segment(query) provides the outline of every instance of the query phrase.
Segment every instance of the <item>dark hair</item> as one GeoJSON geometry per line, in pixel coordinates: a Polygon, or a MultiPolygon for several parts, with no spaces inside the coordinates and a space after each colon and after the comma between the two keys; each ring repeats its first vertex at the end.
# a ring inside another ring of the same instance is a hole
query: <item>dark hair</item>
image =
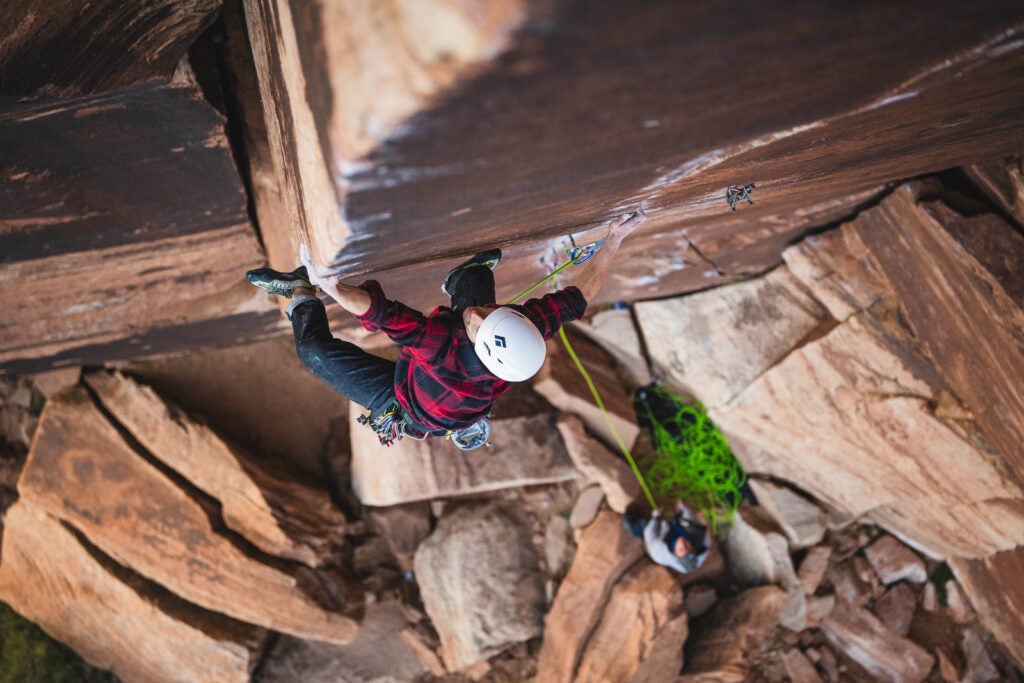
{"type": "Polygon", "coordinates": [[[701,554],[707,549],[704,541],[708,527],[696,522],[682,519],[677,519],[669,522],[669,531],[663,539],[669,550],[674,553],[676,541],[680,538],[687,540],[691,547],[690,554],[701,554]]]}

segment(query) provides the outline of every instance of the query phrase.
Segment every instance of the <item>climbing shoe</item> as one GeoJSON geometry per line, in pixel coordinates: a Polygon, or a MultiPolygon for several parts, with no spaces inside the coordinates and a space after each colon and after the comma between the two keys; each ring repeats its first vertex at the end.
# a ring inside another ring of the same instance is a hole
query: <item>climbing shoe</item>
{"type": "Polygon", "coordinates": [[[501,259],[502,253],[499,248],[494,248],[477,253],[471,258],[450,270],[442,284],[442,292],[447,295],[451,296],[449,289],[455,275],[460,272],[472,267],[483,266],[493,270],[497,266],[501,259]]]}
{"type": "Polygon", "coordinates": [[[301,288],[316,290],[315,286],[310,283],[305,265],[301,266],[290,272],[284,273],[268,268],[263,268],[251,270],[246,273],[246,279],[252,284],[265,290],[270,293],[288,298],[292,297],[294,290],[301,288]]]}

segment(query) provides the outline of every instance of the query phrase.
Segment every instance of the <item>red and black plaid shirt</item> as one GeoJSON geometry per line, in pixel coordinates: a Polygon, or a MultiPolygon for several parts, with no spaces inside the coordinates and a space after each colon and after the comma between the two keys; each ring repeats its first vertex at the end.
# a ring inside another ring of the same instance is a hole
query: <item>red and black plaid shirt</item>
{"type": "MultiPolygon", "coordinates": [[[[368,331],[381,330],[402,347],[395,370],[395,389],[398,402],[413,420],[434,430],[460,429],[470,426],[488,414],[495,400],[509,388],[509,383],[490,373],[476,354],[466,332],[461,313],[442,306],[427,316],[399,302],[387,299],[378,281],[370,280],[360,285],[371,297],[370,309],[358,319],[368,331]]],[[[535,324],[545,339],[554,337],[561,325],[581,317],[586,309],[586,301],[576,286],[511,307],[522,313],[535,324]]]]}

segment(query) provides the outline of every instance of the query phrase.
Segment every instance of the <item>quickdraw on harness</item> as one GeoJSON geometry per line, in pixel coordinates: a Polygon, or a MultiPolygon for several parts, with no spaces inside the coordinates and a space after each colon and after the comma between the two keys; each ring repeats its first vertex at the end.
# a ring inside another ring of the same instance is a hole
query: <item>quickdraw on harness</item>
{"type": "Polygon", "coordinates": [[[403,427],[404,418],[396,401],[386,412],[374,416],[372,412],[368,415],[360,415],[357,419],[358,424],[367,425],[377,434],[381,445],[389,447],[396,441],[402,439],[405,435],[403,427]]]}

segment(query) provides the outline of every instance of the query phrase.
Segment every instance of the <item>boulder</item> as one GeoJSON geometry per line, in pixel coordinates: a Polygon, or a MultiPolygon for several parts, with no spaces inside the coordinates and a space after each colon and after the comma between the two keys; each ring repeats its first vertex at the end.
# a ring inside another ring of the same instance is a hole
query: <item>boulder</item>
{"type": "Polygon", "coordinates": [[[1024,547],[1018,546],[1012,550],[1001,552],[980,560],[953,559],[948,562],[960,585],[964,590],[977,613],[979,622],[992,633],[996,640],[1002,644],[1017,666],[1024,670],[1024,547]]]}
{"type": "Polygon", "coordinates": [[[946,597],[946,613],[955,623],[963,625],[975,619],[976,616],[961,585],[955,580],[946,581],[945,587],[946,597]]]}
{"type": "Polygon", "coordinates": [[[822,683],[822,679],[815,668],[812,662],[798,648],[787,651],[783,659],[783,663],[786,671],[792,683],[822,683]]]}
{"type": "Polygon", "coordinates": [[[934,657],[917,644],[896,634],[870,612],[862,608],[848,607],[839,603],[828,618],[821,623],[821,630],[828,642],[855,662],[878,680],[890,683],[919,683],[927,677],[935,661],[934,657]]]}
{"type": "Polygon", "coordinates": [[[1024,243],[992,214],[965,218],[934,198],[929,187],[906,185],[840,229],[804,241],[784,254],[790,269],[842,324],[797,348],[753,382],[726,406],[712,407],[711,416],[725,432],[749,470],[788,480],[843,514],[865,515],[934,557],[980,557],[1017,544],[1024,522],[1021,488],[1014,477],[1024,422],[1024,396],[1009,376],[1024,373],[1024,354],[1013,340],[1024,327],[1024,313],[1005,290],[993,245],[1024,243]],[[993,462],[989,448],[998,449],[1006,467],[993,462]],[[996,419],[991,406],[1006,404],[1006,412],[996,419]],[[969,233],[991,235],[989,240],[967,239],[969,233]],[[963,358],[956,349],[971,349],[963,358]]]}
{"type": "Polygon", "coordinates": [[[976,628],[967,628],[963,635],[962,646],[966,661],[965,679],[982,683],[986,683],[1000,680],[1001,674],[993,662],[984,643],[983,638],[976,628]]]}
{"type": "Polygon", "coordinates": [[[381,445],[375,433],[365,425],[357,424],[358,411],[352,410],[350,416],[352,486],[361,503],[371,506],[384,506],[540,484],[571,480],[578,477],[555,426],[555,413],[491,421],[490,446],[473,451],[462,451],[445,439],[429,438],[422,441],[406,438],[387,448],[381,445]]]}
{"type": "Polygon", "coordinates": [[[1004,211],[1015,218],[1018,224],[1024,225],[1024,167],[1022,163],[1023,157],[1018,154],[1003,158],[969,164],[963,167],[963,170],[971,180],[977,186],[1004,211]]]}
{"type": "Polygon", "coordinates": [[[862,578],[855,565],[854,557],[833,565],[828,571],[827,577],[830,584],[838,601],[844,604],[855,607],[862,607],[868,604],[872,597],[872,586],[862,578]]]}
{"type": "Polygon", "coordinates": [[[93,666],[110,670],[121,679],[172,683],[184,680],[217,683],[232,681],[249,682],[251,669],[257,664],[264,634],[263,630],[192,605],[114,563],[57,518],[23,499],[6,511],[0,567],[0,598],[22,615],[40,625],[49,635],[71,647],[93,666]]]}
{"type": "Polygon", "coordinates": [[[900,582],[890,587],[875,603],[873,610],[880,621],[896,634],[905,638],[909,632],[917,605],[917,598],[913,589],[905,582],[900,582]]]}
{"type": "Polygon", "coordinates": [[[674,384],[696,395],[706,406],[719,406],[727,403],[767,370],[781,360],[815,329],[829,321],[828,313],[808,292],[806,287],[785,268],[779,268],[763,277],[678,298],[636,303],[636,312],[653,364],[674,384]]]}
{"type": "Polygon", "coordinates": [[[820,545],[809,549],[799,566],[798,577],[804,589],[805,594],[809,596],[816,592],[828,568],[832,553],[831,547],[826,545],[820,545]]]}
{"type": "Polygon", "coordinates": [[[286,473],[270,471],[266,464],[232,447],[211,429],[191,419],[163,400],[151,389],[119,373],[98,372],[86,375],[86,382],[107,412],[140,443],[147,453],[220,503],[224,524],[266,553],[315,567],[335,560],[345,522],[344,516],[332,503],[326,489],[313,487],[286,473]]]}
{"type": "Polygon", "coordinates": [[[919,584],[924,583],[927,579],[927,572],[923,560],[909,548],[890,535],[884,534],[865,548],[865,555],[882,583],[888,585],[905,580],[919,584]]]}
{"type": "MultiPolygon", "coordinates": [[[[286,461],[290,476],[300,472],[316,478],[322,477],[325,444],[331,436],[332,421],[347,424],[349,402],[306,368],[297,357],[291,333],[266,340],[198,353],[148,359],[118,364],[119,370],[151,388],[162,398],[192,415],[200,415],[205,423],[224,439],[265,460],[286,461]],[[287,408],[278,403],[277,397],[287,397],[287,408]]],[[[339,444],[348,455],[347,430],[339,444]]]]}
{"type": "Polygon", "coordinates": [[[206,498],[184,480],[165,471],[137,451],[93,403],[81,387],[49,401],[18,486],[20,496],[70,526],[110,558],[197,605],[260,626],[301,637],[338,642],[349,642],[358,629],[354,621],[337,611],[339,586],[333,586],[334,595],[322,593],[329,579],[279,562],[263,561],[257,553],[243,553],[234,540],[214,526],[217,514],[204,505],[206,498]],[[254,589],[259,591],[259,600],[252,599],[254,589]]]}
{"type": "Polygon", "coordinates": [[[369,508],[365,509],[366,517],[376,531],[382,535],[388,547],[397,559],[403,570],[411,570],[413,566],[413,559],[420,543],[430,535],[431,527],[431,519],[429,505],[425,502],[382,508],[369,508]]]}
{"type": "Polygon", "coordinates": [[[589,436],[583,423],[578,416],[568,414],[562,414],[558,417],[557,426],[569,455],[576,469],[587,479],[600,485],[610,508],[620,514],[624,513],[629,504],[640,494],[640,485],[628,463],[622,458],[614,454],[598,440],[589,436]]]}
{"type": "Polygon", "coordinates": [[[836,596],[832,594],[821,596],[811,596],[807,598],[806,617],[806,628],[811,629],[815,629],[819,627],[822,620],[826,618],[831,613],[835,606],[836,602],[836,596]]]}
{"type": "Polygon", "coordinates": [[[700,628],[687,642],[685,664],[679,683],[742,683],[751,672],[754,660],[761,652],[770,633],[777,627],[779,616],[787,599],[785,591],[773,586],[764,586],[749,589],[720,603],[701,620],[700,628]]]}
{"type": "Polygon", "coordinates": [[[572,539],[572,530],[569,522],[564,516],[554,515],[549,520],[545,529],[544,546],[544,553],[545,563],[549,575],[558,579],[562,578],[568,569],[572,561],[575,549],[572,539]]]}
{"type": "Polygon", "coordinates": [[[32,377],[33,384],[44,396],[49,397],[78,384],[81,378],[82,373],[82,369],[76,366],[72,366],[35,374],[32,377]]]}
{"type": "Polygon", "coordinates": [[[612,589],[600,620],[587,642],[573,680],[582,683],[611,683],[670,680],[679,673],[683,663],[682,648],[688,634],[686,613],[683,609],[683,592],[668,569],[652,563],[640,562],[622,577],[612,589]]]}
{"type": "Polygon", "coordinates": [[[584,529],[572,564],[561,584],[545,619],[544,636],[537,662],[537,683],[561,683],[572,679],[592,633],[600,624],[605,604],[618,580],[645,554],[642,541],[630,537],[623,526],[619,515],[607,510],[601,512],[593,524],[584,529]]]}
{"type": "Polygon", "coordinates": [[[618,451],[620,447],[615,436],[616,432],[628,449],[632,447],[639,432],[630,394],[624,389],[612,359],[604,349],[578,334],[568,334],[567,338],[601,397],[606,411],[601,410],[595,401],[587,383],[559,339],[548,341],[548,357],[545,364],[532,381],[535,390],[562,412],[577,415],[590,433],[594,434],[609,447],[618,451]]]}
{"type": "Polygon", "coordinates": [[[820,507],[787,487],[778,485],[769,481],[750,479],[749,483],[762,509],[773,518],[788,539],[791,549],[801,549],[815,545],[823,539],[827,528],[827,515],[820,507]]]}
{"type": "Polygon", "coordinates": [[[541,633],[544,602],[543,582],[527,530],[509,509],[494,504],[483,507],[463,508],[441,518],[432,535],[420,545],[414,560],[415,573],[426,610],[440,636],[442,660],[449,671],[458,671],[489,658],[514,644],[533,638],[541,633]]]}
{"type": "Polygon", "coordinates": [[[587,526],[593,522],[599,512],[604,499],[604,495],[600,486],[592,486],[584,489],[578,496],[569,519],[570,527],[574,529],[579,529],[587,526]]]}
{"type": "Polygon", "coordinates": [[[369,606],[357,637],[350,643],[345,645],[298,639],[290,636],[282,636],[275,640],[262,659],[257,680],[261,683],[333,683],[339,681],[350,683],[387,683],[413,680],[424,675],[429,670],[420,661],[414,648],[405,636],[407,622],[400,605],[393,603],[383,603],[369,606]]]}
{"type": "Polygon", "coordinates": [[[741,510],[736,513],[723,545],[729,570],[742,586],[756,586],[774,583],[783,588],[787,595],[786,603],[778,616],[779,623],[792,631],[800,632],[806,627],[806,597],[803,586],[795,573],[785,538],[779,533],[760,530],[757,525],[749,523],[746,518],[749,513],[741,510]]]}

